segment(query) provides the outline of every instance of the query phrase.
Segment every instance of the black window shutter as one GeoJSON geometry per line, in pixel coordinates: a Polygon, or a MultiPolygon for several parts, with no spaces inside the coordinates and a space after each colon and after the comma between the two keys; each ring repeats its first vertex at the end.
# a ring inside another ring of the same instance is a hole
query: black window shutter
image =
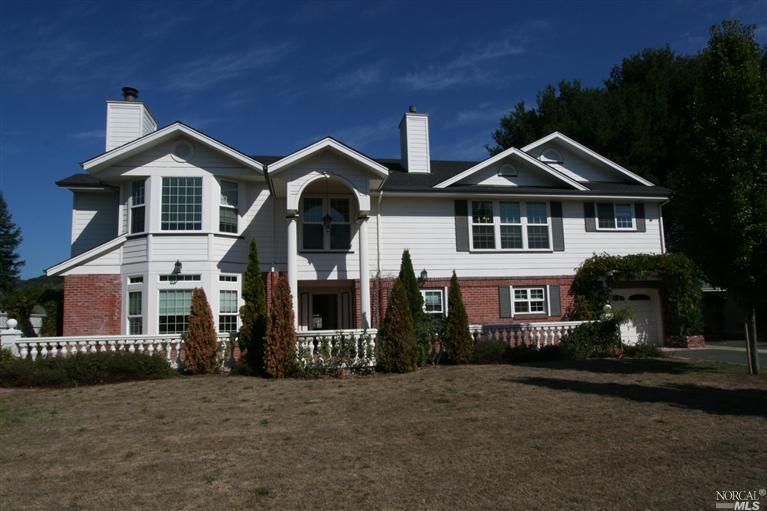
{"type": "Polygon", "coordinates": [[[594,203],[590,202],[584,202],[584,208],[585,230],[587,232],[596,232],[596,223],[595,214],[594,203]]]}
{"type": "Polygon", "coordinates": [[[635,203],[634,207],[636,219],[636,227],[638,232],[646,232],[646,227],[645,210],[644,203],[635,203]]]}
{"type": "Polygon", "coordinates": [[[456,250],[458,252],[469,252],[469,239],[468,216],[468,200],[454,200],[455,218],[456,250]]]}
{"type": "Polygon", "coordinates": [[[550,204],[552,225],[552,238],[553,236],[552,245],[554,251],[565,251],[562,213],[562,202],[551,202],[550,204]]]}
{"type": "Polygon", "coordinates": [[[548,301],[550,305],[549,316],[561,316],[561,304],[560,285],[548,285],[549,294],[548,301]]]}
{"type": "Polygon", "coordinates": [[[499,286],[498,291],[499,289],[500,316],[502,318],[512,318],[511,299],[511,295],[509,286],[499,286]]]}

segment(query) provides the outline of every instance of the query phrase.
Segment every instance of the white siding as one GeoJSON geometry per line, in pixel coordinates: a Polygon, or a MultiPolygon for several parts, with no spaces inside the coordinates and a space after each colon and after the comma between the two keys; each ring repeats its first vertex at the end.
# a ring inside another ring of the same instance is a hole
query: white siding
{"type": "Polygon", "coordinates": [[[559,152],[562,158],[562,164],[552,163],[548,164],[574,180],[581,182],[595,181],[596,182],[622,182],[637,183],[619,172],[600,162],[583,155],[575,152],[562,145],[553,141],[536,148],[529,154],[539,159],[542,152],[549,148],[554,149],[559,152]]]}
{"type": "Polygon", "coordinates": [[[148,236],[142,236],[140,237],[128,239],[125,243],[123,249],[123,263],[128,264],[141,263],[146,261],[148,250],[147,252],[148,236]]]}
{"type": "Polygon", "coordinates": [[[79,191],[74,193],[73,203],[71,255],[76,255],[84,252],[116,237],[118,229],[118,194],[111,192],[85,192],[79,191]]]}
{"type": "MultiPolygon", "coordinates": [[[[189,235],[153,235],[151,243],[151,261],[166,261],[175,262],[176,260],[187,261],[205,261],[209,260],[208,253],[208,236],[205,234],[193,234],[189,235]]],[[[171,264],[168,272],[173,269],[171,264]]]]}
{"type": "Polygon", "coordinates": [[[430,157],[428,116],[425,114],[420,114],[406,113],[400,124],[403,164],[409,172],[418,173],[426,173],[430,172],[430,157]]]}
{"type": "Polygon", "coordinates": [[[534,187],[538,186],[564,188],[571,188],[569,185],[527,162],[522,161],[517,157],[515,158],[505,158],[496,164],[477,172],[457,183],[462,185],[469,184],[475,184],[480,185],[534,187]],[[500,176],[498,174],[500,167],[508,163],[513,166],[517,172],[517,177],[500,176]]]}
{"type": "Polygon", "coordinates": [[[416,272],[426,268],[430,277],[449,277],[453,269],[462,277],[499,277],[573,275],[579,264],[595,253],[605,252],[617,255],[636,253],[661,253],[657,204],[645,204],[647,232],[585,232],[582,202],[563,202],[564,252],[526,253],[516,253],[456,252],[455,237],[454,204],[452,199],[397,198],[384,196],[382,204],[382,233],[381,242],[382,272],[385,277],[398,274],[402,251],[406,248],[410,250],[416,272]]]}

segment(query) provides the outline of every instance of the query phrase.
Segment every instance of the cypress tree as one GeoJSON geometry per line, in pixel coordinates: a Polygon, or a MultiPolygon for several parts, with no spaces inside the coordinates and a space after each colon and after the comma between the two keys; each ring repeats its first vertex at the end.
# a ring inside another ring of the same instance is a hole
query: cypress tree
{"type": "Polygon", "coordinates": [[[193,374],[198,373],[208,373],[213,371],[216,367],[217,336],[211,309],[203,288],[195,288],[192,296],[191,311],[188,321],[188,327],[184,345],[186,372],[193,374]]]}
{"type": "Polygon", "coordinates": [[[413,328],[416,338],[418,350],[418,363],[420,364],[424,362],[428,354],[429,344],[432,334],[432,325],[430,319],[424,310],[424,301],[420,291],[412,263],[409,250],[405,249],[402,255],[401,266],[399,275],[399,279],[402,283],[406,291],[413,324],[413,328]]]}
{"type": "Polygon", "coordinates": [[[447,363],[458,364],[468,363],[471,358],[474,348],[474,342],[469,329],[468,318],[463,301],[460,287],[455,270],[451,278],[448,296],[448,314],[443,344],[445,360],[447,363]]]}
{"type": "Polygon", "coordinates": [[[286,276],[281,275],[272,293],[272,306],[265,338],[264,357],[264,371],[269,377],[282,378],[292,375],[296,368],[296,334],[294,322],[294,315],[291,292],[286,276]]]}
{"type": "Polygon", "coordinates": [[[377,346],[377,362],[379,369],[388,372],[397,372],[402,373],[411,371],[416,368],[418,355],[414,329],[407,292],[403,283],[398,277],[395,282],[382,326],[378,333],[377,346]]]}
{"type": "Polygon", "coordinates": [[[268,313],[265,287],[260,267],[256,242],[252,239],[250,245],[247,269],[243,276],[243,286],[242,294],[244,305],[240,308],[241,326],[238,337],[241,353],[240,362],[251,371],[262,372],[264,361],[264,338],[266,334],[268,319],[268,313]]]}
{"type": "Polygon", "coordinates": [[[19,272],[24,263],[20,259],[16,251],[18,246],[22,240],[20,229],[14,224],[1,190],[0,190],[0,297],[13,289],[15,283],[19,277],[19,272]]]}

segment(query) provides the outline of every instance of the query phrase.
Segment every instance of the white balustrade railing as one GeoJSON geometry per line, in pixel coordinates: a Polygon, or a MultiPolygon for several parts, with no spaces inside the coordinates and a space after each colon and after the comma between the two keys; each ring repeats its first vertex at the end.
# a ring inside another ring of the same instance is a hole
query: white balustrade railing
{"type": "MultiPolygon", "coordinates": [[[[177,368],[182,359],[183,338],[177,334],[165,334],[163,335],[129,335],[83,336],[19,338],[15,343],[17,352],[20,357],[32,359],[73,355],[79,353],[85,353],[126,351],[132,353],[143,353],[151,355],[162,355],[172,367],[177,368]]],[[[218,333],[218,339],[220,356],[224,365],[233,357],[235,336],[228,333],[218,333]]]]}
{"type": "Polygon", "coordinates": [[[352,368],[375,367],[375,341],[377,334],[377,329],[345,329],[343,330],[325,330],[301,331],[297,333],[297,356],[303,367],[313,366],[327,368],[352,368]]]}
{"type": "Polygon", "coordinates": [[[470,330],[476,342],[493,340],[505,342],[511,346],[517,346],[522,344],[535,346],[539,348],[545,346],[558,344],[564,336],[568,334],[585,321],[560,321],[558,322],[542,322],[520,323],[497,325],[471,325],[470,330]]]}

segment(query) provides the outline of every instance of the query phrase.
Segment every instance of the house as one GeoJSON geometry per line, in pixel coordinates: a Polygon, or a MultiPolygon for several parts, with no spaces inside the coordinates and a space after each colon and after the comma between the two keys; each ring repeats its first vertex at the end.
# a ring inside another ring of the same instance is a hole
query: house
{"type": "MultiPolygon", "coordinates": [[[[378,327],[405,248],[410,250],[429,314],[446,314],[446,287],[454,269],[459,277],[470,322],[479,325],[564,320],[573,301],[568,289],[579,264],[595,253],[664,253],[662,207],[670,193],[560,133],[555,132],[522,148],[512,148],[479,162],[432,160],[430,152],[429,116],[411,107],[400,121],[401,156],[395,159],[373,158],[329,136],[284,156],[248,155],[178,121],[161,128],[134,88],[123,88],[123,99],[107,101],[105,151],[81,163],[84,171],[56,182],[73,193],[71,257],[45,271],[65,278],[64,335],[160,334],[184,332],[193,288],[204,287],[221,332],[237,330],[242,280],[251,238],[256,240],[268,293],[280,273],[288,274],[299,331],[378,327]]],[[[615,290],[615,306],[635,302],[641,310],[629,335],[657,344],[663,337],[661,306],[657,288],[639,285],[634,289],[615,290]]]]}

